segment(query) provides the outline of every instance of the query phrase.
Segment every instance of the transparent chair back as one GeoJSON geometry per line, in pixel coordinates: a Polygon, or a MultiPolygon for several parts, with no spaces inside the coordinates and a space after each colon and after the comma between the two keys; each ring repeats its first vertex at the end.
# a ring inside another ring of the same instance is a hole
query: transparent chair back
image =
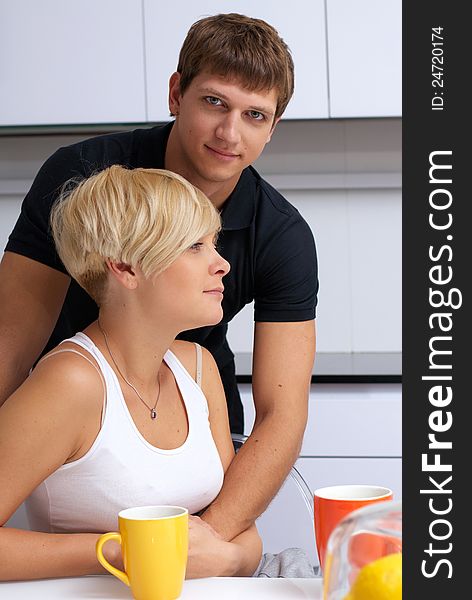
{"type": "MultiPolygon", "coordinates": [[[[263,552],[276,554],[287,548],[301,548],[305,551],[311,562],[315,567],[319,565],[314,534],[314,516],[313,496],[308,484],[296,467],[292,467],[288,476],[281,488],[266,510],[256,522],[258,530],[263,542],[263,552]]],[[[236,453],[248,436],[236,434],[232,434],[233,442],[236,453]]]]}

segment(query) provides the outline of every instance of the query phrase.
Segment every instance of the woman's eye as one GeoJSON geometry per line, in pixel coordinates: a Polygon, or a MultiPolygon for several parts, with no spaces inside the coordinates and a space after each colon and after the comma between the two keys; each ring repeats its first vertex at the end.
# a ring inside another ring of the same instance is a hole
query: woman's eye
{"type": "Polygon", "coordinates": [[[208,103],[214,106],[218,106],[221,104],[221,100],[219,98],[210,96],[208,96],[204,98],[208,103]]]}
{"type": "Polygon", "coordinates": [[[200,242],[196,242],[198,243],[195,243],[190,246],[190,250],[194,251],[198,251],[203,245],[204,244],[200,242]]]}

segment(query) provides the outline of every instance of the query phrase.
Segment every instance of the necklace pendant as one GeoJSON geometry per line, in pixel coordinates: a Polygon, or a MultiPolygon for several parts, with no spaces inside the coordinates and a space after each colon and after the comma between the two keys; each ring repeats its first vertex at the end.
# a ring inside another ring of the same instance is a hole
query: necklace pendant
{"type": "Polygon", "coordinates": [[[157,414],[155,410],[156,409],[152,409],[150,413],[151,420],[152,419],[156,419],[157,415],[157,414]]]}

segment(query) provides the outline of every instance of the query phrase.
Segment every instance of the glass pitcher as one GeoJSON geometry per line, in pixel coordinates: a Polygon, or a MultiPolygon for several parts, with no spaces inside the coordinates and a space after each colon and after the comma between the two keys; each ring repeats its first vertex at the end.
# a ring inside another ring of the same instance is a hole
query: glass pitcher
{"type": "Polygon", "coordinates": [[[361,508],[351,513],[341,521],[330,536],[327,548],[323,587],[323,600],[355,600],[375,598],[381,598],[385,591],[385,597],[401,597],[402,510],[401,501],[381,503],[361,508]],[[374,592],[377,586],[378,592],[374,592]],[[385,585],[388,589],[384,590],[385,585]]]}

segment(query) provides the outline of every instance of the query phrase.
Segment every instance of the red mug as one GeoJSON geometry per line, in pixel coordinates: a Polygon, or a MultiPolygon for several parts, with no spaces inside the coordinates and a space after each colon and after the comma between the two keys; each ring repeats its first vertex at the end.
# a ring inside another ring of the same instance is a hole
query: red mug
{"type": "Polygon", "coordinates": [[[393,499],[393,493],[389,488],[369,485],[339,485],[317,489],[314,493],[314,520],[316,543],[321,569],[323,570],[326,550],[329,537],[336,526],[344,517],[353,511],[364,506],[393,499]]]}

